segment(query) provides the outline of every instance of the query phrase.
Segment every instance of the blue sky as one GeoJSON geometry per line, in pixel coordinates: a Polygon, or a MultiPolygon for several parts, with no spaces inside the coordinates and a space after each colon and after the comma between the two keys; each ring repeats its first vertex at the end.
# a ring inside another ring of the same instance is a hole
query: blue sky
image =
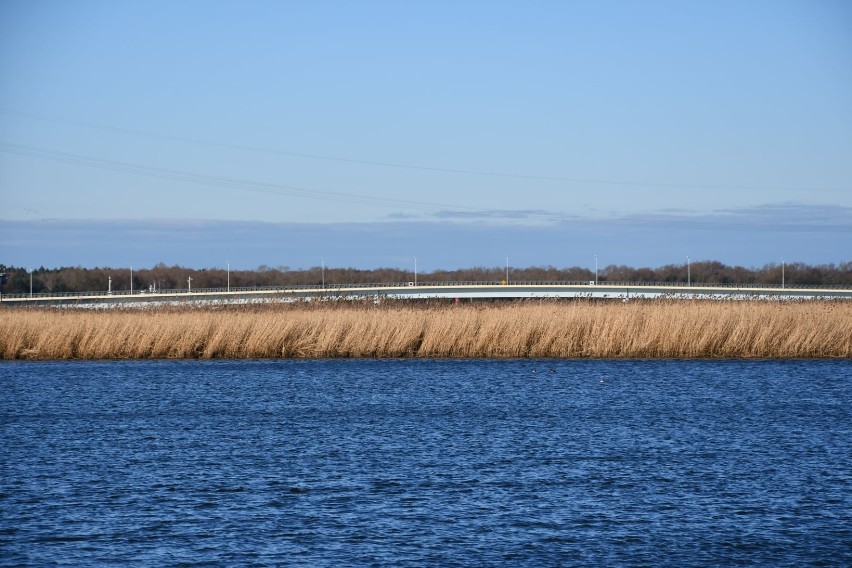
{"type": "Polygon", "coordinates": [[[847,261],[852,247],[852,4],[844,1],[648,2],[294,2],[4,1],[0,13],[0,263],[23,265],[152,265],[160,261],[195,266],[314,266],[323,257],[346,267],[405,266],[416,255],[422,270],[501,264],[508,253],[514,264],[590,265],[596,253],[609,264],[658,265],[694,258],[750,265],[786,260],[816,263],[847,261]]]}

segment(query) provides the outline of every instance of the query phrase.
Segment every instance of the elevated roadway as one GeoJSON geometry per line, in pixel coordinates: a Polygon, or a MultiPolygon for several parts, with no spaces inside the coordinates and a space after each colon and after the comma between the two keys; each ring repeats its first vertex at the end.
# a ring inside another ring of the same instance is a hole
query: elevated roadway
{"type": "Polygon", "coordinates": [[[557,298],[636,299],[646,298],[766,300],[821,299],[852,299],[852,287],[769,287],[707,284],[685,285],[666,283],[638,283],[548,282],[525,282],[505,284],[497,282],[429,282],[425,283],[392,283],[336,286],[259,287],[220,289],[177,290],[121,292],[95,292],[52,294],[7,294],[0,296],[0,305],[7,307],[18,306],[75,305],[97,307],[106,307],[125,304],[230,303],[242,303],[330,299],[372,300],[395,299],[530,299],[557,298]]]}

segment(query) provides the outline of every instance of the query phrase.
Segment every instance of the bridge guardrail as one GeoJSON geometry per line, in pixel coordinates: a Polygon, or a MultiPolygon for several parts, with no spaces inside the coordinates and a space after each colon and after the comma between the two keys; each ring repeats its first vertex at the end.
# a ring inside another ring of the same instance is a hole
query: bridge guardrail
{"type": "MultiPolygon", "coordinates": [[[[152,291],[144,289],[137,291],[122,290],[118,291],[50,292],[0,294],[0,299],[22,299],[92,297],[119,298],[164,295],[221,294],[255,292],[281,292],[317,290],[331,292],[344,289],[373,288],[411,288],[411,283],[404,282],[330,284],[324,286],[320,284],[284,285],[276,286],[246,286],[225,288],[169,289],[152,291]]],[[[829,290],[845,290],[851,287],[842,285],[800,285],[783,287],[779,284],[738,283],[682,282],[600,281],[596,284],[586,281],[510,281],[508,286],[609,286],[646,288],[657,287],[722,288],[750,290],[751,289],[806,290],[822,289],[829,290]]],[[[491,286],[506,286],[500,281],[418,281],[417,287],[491,286]]]]}

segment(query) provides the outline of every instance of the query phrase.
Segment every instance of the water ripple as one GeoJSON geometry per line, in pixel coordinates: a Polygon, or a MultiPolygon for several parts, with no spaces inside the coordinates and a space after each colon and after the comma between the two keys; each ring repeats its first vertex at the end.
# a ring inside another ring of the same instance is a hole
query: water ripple
{"type": "Polygon", "coordinates": [[[459,566],[502,564],[533,565],[715,565],[852,566],[852,361],[409,361],[188,361],[5,363],[0,408],[0,565],[100,564],[209,565],[346,565],[459,566]],[[535,366],[552,372],[530,374],[535,366]]]}

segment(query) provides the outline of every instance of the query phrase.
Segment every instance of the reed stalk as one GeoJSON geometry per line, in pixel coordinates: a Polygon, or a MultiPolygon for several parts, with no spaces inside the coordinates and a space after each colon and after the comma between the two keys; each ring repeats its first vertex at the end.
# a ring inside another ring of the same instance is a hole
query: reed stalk
{"type": "Polygon", "coordinates": [[[0,358],[7,360],[189,358],[307,358],[350,357],[513,358],[520,357],[571,358],[852,358],[852,303],[845,301],[813,301],[787,302],[648,300],[628,303],[560,300],[450,305],[436,302],[372,304],[348,302],[326,302],[221,308],[168,308],[96,311],[16,308],[0,310],[0,358]]]}

